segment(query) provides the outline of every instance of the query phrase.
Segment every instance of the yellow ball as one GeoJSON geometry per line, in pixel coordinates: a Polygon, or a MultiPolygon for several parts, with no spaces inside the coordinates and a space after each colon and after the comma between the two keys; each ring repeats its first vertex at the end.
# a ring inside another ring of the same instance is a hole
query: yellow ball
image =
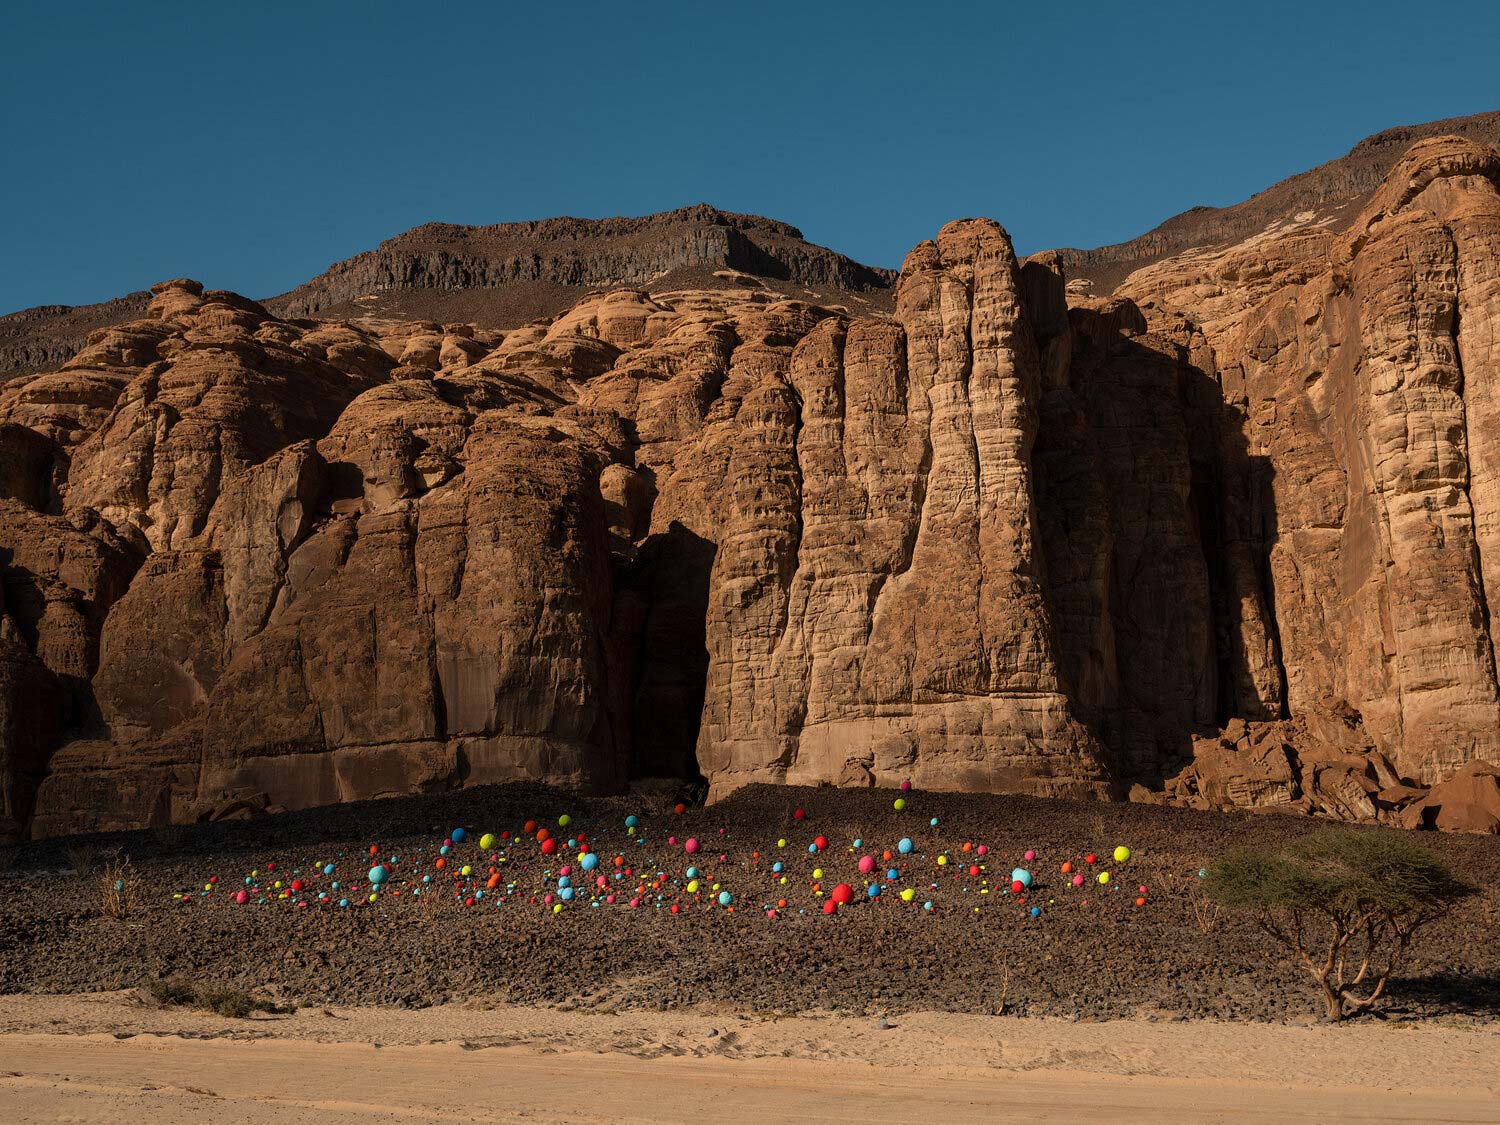
{"type": "Polygon", "coordinates": [[[893,802],[893,806],[896,811],[903,811],[907,806],[907,801],[903,798],[898,798],[893,802]]]}
{"type": "Polygon", "coordinates": [[[554,914],[561,913],[563,909],[563,905],[560,903],[556,903],[553,907],[554,914]]]}
{"type": "Polygon", "coordinates": [[[1117,863],[1123,863],[1127,861],[1131,858],[1131,850],[1123,844],[1115,848],[1113,854],[1114,858],[1117,863]]]}
{"type": "Polygon", "coordinates": [[[780,877],[779,882],[782,885],[786,885],[788,881],[786,876],[784,875],[780,877]]]}
{"type": "Polygon", "coordinates": [[[907,888],[900,891],[900,896],[903,902],[912,902],[915,896],[915,891],[911,888],[907,888]]]}
{"type": "Polygon", "coordinates": [[[487,833],[480,838],[480,848],[487,851],[494,848],[497,842],[496,838],[493,834],[487,833]]]}
{"type": "Polygon", "coordinates": [[[823,870],[820,868],[815,868],[812,874],[814,879],[823,879],[823,870]]]}
{"type": "Polygon", "coordinates": [[[211,892],[213,888],[213,884],[204,884],[204,890],[211,892]]]}
{"type": "Polygon", "coordinates": [[[699,881],[695,879],[690,881],[689,881],[686,888],[689,893],[697,893],[699,889],[699,881]]]}
{"type": "Polygon", "coordinates": [[[378,898],[378,893],[370,893],[368,901],[374,903],[378,898]]]}
{"type": "Polygon", "coordinates": [[[558,825],[565,828],[569,826],[571,822],[571,816],[564,814],[558,818],[558,825]]]}
{"type": "Polygon", "coordinates": [[[777,845],[778,848],[784,848],[787,846],[787,842],[784,838],[778,840],[777,845]]]}
{"type": "Polygon", "coordinates": [[[940,855],[937,860],[938,865],[942,866],[946,866],[948,862],[948,857],[945,855],[940,855]]]}
{"type": "Polygon", "coordinates": [[[1098,877],[1098,882],[1101,884],[1107,884],[1110,880],[1110,872],[1102,872],[1098,877]]]}
{"type": "Polygon", "coordinates": [[[465,877],[472,875],[473,868],[469,865],[464,865],[461,869],[460,874],[465,877]]]}
{"type": "Polygon", "coordinates": [[[282,888],[283,883],[279,880],[274,883],[274,888],[278,889],[282,888]]]}

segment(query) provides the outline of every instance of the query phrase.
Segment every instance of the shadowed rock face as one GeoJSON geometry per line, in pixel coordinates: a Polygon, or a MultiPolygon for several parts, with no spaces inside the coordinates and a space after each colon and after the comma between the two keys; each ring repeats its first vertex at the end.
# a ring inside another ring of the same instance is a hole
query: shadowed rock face
{"type": "Polygon", "coordinates": [[[0,772],[9,831],[49,834],[525,778],[609,790],[642,776],[707,776],[713,796],[759,781],[1131,796],[1199,805],[1283,806],[1348,819],[1481,826],[1500,719],[1488,605],[1500,594],[1500,419],[1489,397],[1500,360],[1500,154],[1452,137],[1417,144],[1345,232],[1298,226],[1152,265],[1110,298],[1069,298],[1058,254],[1017,262],[1004,230],[986,219],[953,222],[907,257],[891,317],[863,316],[746,289],[594,293],[555,319],[506,332],[426,321],[285,319],[248,300],[181,280],[156,286],[146,318],[103,331],[68,365],[0,389],[0,772]],[[1459,771],[1481,781],[1424,792],[1459,771]]]}

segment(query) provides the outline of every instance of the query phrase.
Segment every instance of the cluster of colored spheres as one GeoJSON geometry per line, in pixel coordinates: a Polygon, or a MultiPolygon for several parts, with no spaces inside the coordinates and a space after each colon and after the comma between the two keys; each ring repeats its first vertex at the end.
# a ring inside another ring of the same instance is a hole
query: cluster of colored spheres
{"type": "MultiPolygon", "coordinates": [[[[688,811],[683,803],[659,819],[636,813],[583,831],[566,812],[545,825],[535,818],[497,830],[454,826],[439,843],[410,842],[391,852],[371,843],[363,854],[299,860],[288,870],[270,862],[249,872],[227,897],[235,904],[350,907],[435,896],[465,907],[530,906],[556,916],[579,906],[661,911],[673,915],[716,909],[732,914],[743,905],[774,919],[789,915],[834,915],[861,902],[883,909],[904,906],[926,911],[1017,907],[1030,920],[1061,903],[1088,906],[1087,886],[1109,896],[1119,889],[1118,869],[1133,859],[1129,846],[1115,846],[1112,870],[1093,852],[1070,857],[1056,866],[1057,882],[1041,875],[1037,849],[1021,849],[1016,857],[979,842],[941,839],[939,817],[927,817],[926,830],[897,828],[918,800],[907,782],[894,802],[891,822],[871,825],[888,842],[867,842],[862,836],[840,839],[812,824],[806,809],[797,808],[777,840],[759,845],[732,839],[728,825],[680,835],[671,825],[688,811]]],[[[224,898],[216,874],[198,891],[175,893],[181,902],[224,898]]],[[[1135,905],[1146,906],[1147,888],[1141,884],[1135,905]]]]}

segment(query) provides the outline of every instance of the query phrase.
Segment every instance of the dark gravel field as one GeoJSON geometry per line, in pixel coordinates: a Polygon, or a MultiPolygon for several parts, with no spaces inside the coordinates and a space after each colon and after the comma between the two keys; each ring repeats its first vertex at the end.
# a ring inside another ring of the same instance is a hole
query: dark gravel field
{"type": "MultiPolygon", "coordinates": [[[[895,791],[752,787],[713,807],[676,812],[659,797],[587,799],[526,784],[288,813],[249,821],[42,842],[18,850],[0,877],[0,992],[77,992],[126,988],[169,977],[200,987],[259,989],[308,1003],[420,1006],[462,1000],[662,1009],[715,1002],[768,1014],[821,1009],[876,1015],[916,1010],[1030,1014],[1090,1019],[1144,1016],[1298,1020],[1318,1010],[1310,980],[1244,917],[1214,911],[1197,891],[1197,870],[1232,844],[1284,842],[1320,824],[1291,816],[1202,813],[1146,806],[912,791],[898,813],[895,791]],[[124,916],[113,917],[106,899],[120,873],[103,866],[111,856],[128,856],[124,916]],[[547,857],[533,835],[513,839],[529,819],[557,834],[560,850],[547,857]],[[376,902],[368,902],[372,844],[390,872],[376,902]],[[548,902],[564,863],[572,866],[573,900],[548,902]],[[581,832],[600,864],[586,873],[568,840],[581,832]],[[1034,886],[1022,896],[1007,893],[1014,866],[1033,871],[1034,886]],[[827,916],[822,905],[840,882],[853,889],[853,900],[827,916]],[[440,845],[460,825],[468,834],[437,869],[440,845]],[[1078,888],[1060,870],[1069,861],[1087,878],[1078,888]],[[698,893],[687,892],[689,865],[701,869],[698,893]],[[481,835],[512,835],[481,853],[481,835]],[[816,856],[807,847],[821,834],[829,845],[816,856]],[[857,862],[867,854],[878,862],[867,876],[857,862]],[[1126,863],[1112,858],[1119,844],[1133,851],[1126,863]]],[[[1500,1004],[1500,839],[1424,834],[1420,839],[1483,891],[1431,929],[1395,987],[1387,1015],[1494,1018],[1500,1004]]]]}

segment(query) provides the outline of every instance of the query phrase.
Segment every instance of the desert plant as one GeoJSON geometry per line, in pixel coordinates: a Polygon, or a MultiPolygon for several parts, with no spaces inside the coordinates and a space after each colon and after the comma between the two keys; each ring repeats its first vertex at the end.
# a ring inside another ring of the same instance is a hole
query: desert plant
{"type": "Polygon", "coordinates": [[[1392,974],[1404,963],[1419,932],[1477,890],[1454,877],[1439,857],[1397,832],[1327,830],[1313,833],[1285,849],[1241,848],[1226,855],[1209,868],[1204,888],[1207,894],[1227,908],[1252,912],[1259,927],[1295,954],[1311,975],[1324,997],[1327,1018],[1334,1021],[1373,1009],[1385,993],[1392,974]]]}
{"type": "Polygon", "coordinates": [[[97,877],[101,904],[104,913],[109,917],[119,919],[127,915],[136,897],[137,879],[129,858],[117,857],[106,859],[97,877]]]}
{"type": "Polygon", "coordinates": [[[102,854],[99,848],[88,844],[80,843],[71,843],[63,846],[63,853],[71,869],[79,874],[88,874],[102,858],[102,854]]]}
{"type": "Polygon", "coordinates": [[[1223,906],[1212,900],[1204,889],[1196,885],[1196,881],[1188,884],[1186,895],[1198,929],[1205,935],[1214,932],[1218,927],[1223,906]]]}

